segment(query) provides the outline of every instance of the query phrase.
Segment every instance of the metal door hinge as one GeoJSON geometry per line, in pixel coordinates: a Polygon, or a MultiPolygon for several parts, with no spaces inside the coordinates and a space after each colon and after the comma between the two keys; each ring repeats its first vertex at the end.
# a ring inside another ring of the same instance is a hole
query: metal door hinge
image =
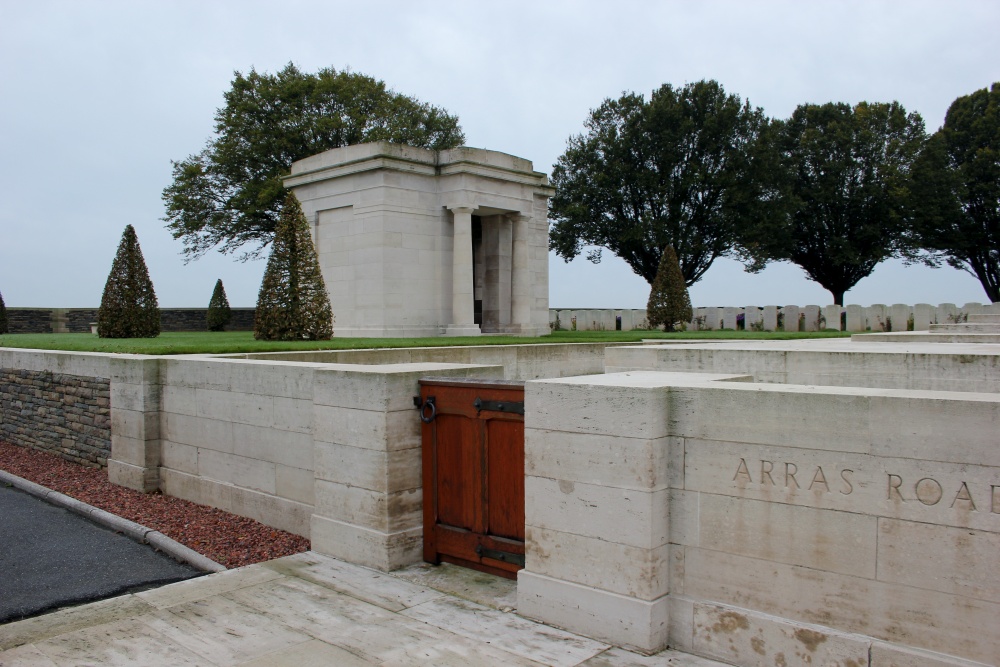
{"type": "Polygon", "coordinates": [[[524,402],[502,401],[484,401],[478,396],[472,404],[479,411],[490,411],[505,412],[515,414],[524,415],[524,402]]]}
{"type": "Polygon", "coordinates": [[[525,567],[525,555],[485,548],[481,544],[478,544],[474,552],[481,558],[488,558],[517,565],[521,567],[525,567]]]}

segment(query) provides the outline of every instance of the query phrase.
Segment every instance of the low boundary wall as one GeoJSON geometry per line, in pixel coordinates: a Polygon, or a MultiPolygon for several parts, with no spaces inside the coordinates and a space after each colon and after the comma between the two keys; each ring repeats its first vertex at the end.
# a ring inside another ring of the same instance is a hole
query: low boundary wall
{"type": "Polygon", "coordinates": [[[104,466],[111,451],[110,396],[110,382],[108,378],[0,367],[0,414],[4,415],[0,423],[0,440],[52,453],[66,459],[90,466],[104,466]]]}
{"type": "MultiPolygon", "coordinates": [[[[91,333],[91,323],[97,320],[98,309],[36,308],[7,308],[10,333],[91,333]]],[[[168,332],[191,331],[207,331],[207,308],[161,308],[161,330],[168,332]]],[[[238,331],[248,331],[253,329],[255,308],[232,308],[232,322],[225,330],[238,331]]]]}
{"type": "MultiPolygon", "coordinates": [[[[866,307],[857,305],[839,306],[835,305],[779,306],[699,307],[694,309],[692,321],[685,324],[687,330],[715,330],[720,329],[768,331],[817,331],[829,329],[857,332],[926,331],[933,324],[964,323],[970,314],[1000,313],[1000,303],[993,304],[969,303],[959,306],[949,303],[937,305],[876,304],[866,307]]],[[[649,328],[646,310],[584,309],[550,309],[549,320],[551,329],[576,330],[628,330],[649,328]]]]}

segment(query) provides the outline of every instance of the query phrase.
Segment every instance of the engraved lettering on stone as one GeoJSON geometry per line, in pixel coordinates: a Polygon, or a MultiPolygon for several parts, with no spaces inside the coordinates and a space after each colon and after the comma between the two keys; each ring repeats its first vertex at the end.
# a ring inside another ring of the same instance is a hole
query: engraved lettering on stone
{"type": "Polygon", "coordinates": [[[798,470],[797,465],[793,463],[787,462],[785,464],[785,487],[788,488],[789,484],[789,479],[794,484],[794,488],[799,489],[800,487],[795,477],[798,470]]]}
{"type": "Polygon", "coordinates": [[[954,508],[956,503],[960,501],[968,503],[967,508],[972,511],[976,511],[976,507],[966,482],[962,482],[961,486],[956,494],[955,498],[950,506],[954,508]]]}
{"type": "MultiPolygon", "coordinates": [[[[946,494],[952,494],[949,508],[976,512],[980,511],[974,493],[975,486],[971,487],[968,481],[942,483],[931,477],[923,477],[915,482],[895,473],[886,473],[886,497],[888,501],[906,502],[915,498],[923,505],[928,507],[940,504],[946,494]]],[[[805,476],[811,468],[812,473],[807,490],[833,494],[827,471],[820,465],[803,468],[793,462],[782,462],[784,469],[784,487],[792,491],[803,489],[797,476],[800,472],[805,476]]],[[[747,458],[740,458],[733,479],[743,490],[754,483],[747,458]]],[[[756,484],[760,487],[777,485],[774,478],[775,462],[768,460],[759,460],[760,477],[756,484]]],[[[836,492],[842,495],[850,495],[855,491],[854,469],[839,469],[840,485],[836,492]]],[[[991,514],[1000,514],[1000,484],[989,485],[990,495],[988,500],[991,514]]],[[[981,497],[980,504],[986,499],[981,497]]]]}
{"type": "Polygon", "coordinates": [[[1000,485],[991,485],[991,512],[994,513],[1000,514],[1000,485]]]}
{"type": "Polygon", "coordinates": [[[735,475],[734,476],[733,481],[735,481],[741,477],[741,476],[745,476],[747,482],[752,484],[752,479],[748,470],[747,465],[745,459],[741,458],[735,475]]]}
{"type": "Polygon", "coordinates": [[[943,490],[939,482],[931,478],[922,478],[916,483],[915,488],[916,495],[918,500],[925,505],[932,506],[937,504],[941,499],[943,495],[943,490]]]}
{"type": "Polygon", "coordinates": [[[816,471],[808,488],[808,490],[812,490],[815,485],[820,484],[824,487],[826,492],[830,491],[829,485],[823,472],[822,467],[818,466],[817,467],[816,471]]]}
{"type": "MultiPolygon", "coordinates": [[[[767,486],[778,487],[774,474],[783,474],[775,470],[775,462],[770,460],[759,460],[760,468],[760,476],[758,481],[754,482],[747,459],[740,458],[732,481],[737,482],[741,489],[748,484],[756,484],[762,487],[767,486]]],[[[816,490],[825,493],[832,493],[827,471],[820,466],[809,466],[813,470],[807,490],[816,490]]],[[[783,462],[784,472],[783,487],[794,491],[802,488],[797,476],[800,472],[807,474],[796,462],[783,462]]],[[[838,490],[841,495],[850,495],[855,490],[852,475],[856,472],[852,469],[839,470],[841,485],[838,490]]]]}
{"type": "Polygon", "coordinates": [[[765,478],[772,486],[776,486],[770,473],[772,472],[773,468],[773,462],[769,461],[761,460],[761,483],[763,486],[765,478]]]}
{"type": "Polygon", "coordinates": [[[848,476],[848,472],[849,473],[853,474],[854,471],[850,469],[846,469],[841,471],[840,475],[842,480],[844,484],[844,491],[843,489],[839,492],[843,495],[850,495],[853,491],[853,486],[848,476]]]}
{"type": "Polygon", "coordinates": [[[887,499],[892,501],[894,490],[896,495],[901,502],[905,502],[905,501],[899,489],[902,485],[903,480],[900,476],[892,474],[888,474],[888,492],[887,499]]]}

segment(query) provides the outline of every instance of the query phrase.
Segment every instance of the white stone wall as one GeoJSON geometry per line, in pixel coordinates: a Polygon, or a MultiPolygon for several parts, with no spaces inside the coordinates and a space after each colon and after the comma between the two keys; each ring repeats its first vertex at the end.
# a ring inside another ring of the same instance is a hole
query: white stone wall
{"type": "Polygon", "coordinates": [[[420,526],[417,514],[422,496],[419,475],[419,420],[412,404],[421,375],[498,376],[503,372],[499,367],[438,363],[368,366],[212,359],[159,359],[162,402],[160,406],[159,479],[162,492],[223,509],[310,538],[314,550],[379,569],[393,569],[420,559],[413,536],[420,526]]]}
{"type": "Polygon", "coordinates": [[[526,458],[527,566],[519,578],[519,612],[589,635],[651,651],[668,645],[734,664],[870,664],[944,665],[991,664],[1000,653],[1000,635],[994,631],[1000,608],[1000,578],[995,567],[1000,545],[1000,455],[995,434],[1000,417],[1000,395],[753,384],[740,377],[635,371],[594,377],[528,382],[526,394],[526,458]]]}
{"type": "MultiPolygon", "coordinates": [[[[845,330],[854,332],[913,331],[927,331],[930,325],[963,322],[971,314],[1000,314],[1000,303],[986,304],[972,302],[959,306],[949,303],[936,305],[874,304],[867,307],[852,304],[844,307],[833,305],[782,306],[698,307],[693,309],[693,320],[685,326],[689,331],[739,328],[762,331],[791,330],[812,331],[822,329],[842,330],[840,314],[846,314],[845,330]],[[788,322],[797,322],[800,328],[792,329],[788,322]],[[737,324],[739,318],[743,319],[742,325],[737,324]],[[778,326],[779,316],[783,326],[778,326]],[[800,319],[808,311],[808,317],[800,319]]],[[[604,309],[591,310],[549,309],[549,325],[553,327],[558,317],[560,329],[570,330],[575,319],[577,330],[614,329],[615,317],[622,317],[622,331],[647,327],[645,310],[626,310],[604,309]]]]}
{"type": "Polygon", "coordinates": [[[313,368],[307,365],[206,360],[162,359],[161,364],[162,400],[160,412],[161,438],[160,476],[162,492],[249,517],[300,535],[308,536],[313,504],[313,368]]]}

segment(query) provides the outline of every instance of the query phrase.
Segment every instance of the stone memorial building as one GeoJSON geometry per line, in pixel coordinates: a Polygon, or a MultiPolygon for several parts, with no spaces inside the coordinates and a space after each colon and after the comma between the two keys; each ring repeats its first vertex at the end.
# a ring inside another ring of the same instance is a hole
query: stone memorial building
{"type": "Polygon", "coordinates": [[[547,201],[554,191],[544,173],[534,171],[531,161],[494,151],[464,147],[437,151],[383,142],[336,148],[295,162],[284,184],[297,195],[309,222],[334,313],[335,335],[353,337],[404,337],[506,333],[535,336],[548,332],[548,242],[547,201]]]}

